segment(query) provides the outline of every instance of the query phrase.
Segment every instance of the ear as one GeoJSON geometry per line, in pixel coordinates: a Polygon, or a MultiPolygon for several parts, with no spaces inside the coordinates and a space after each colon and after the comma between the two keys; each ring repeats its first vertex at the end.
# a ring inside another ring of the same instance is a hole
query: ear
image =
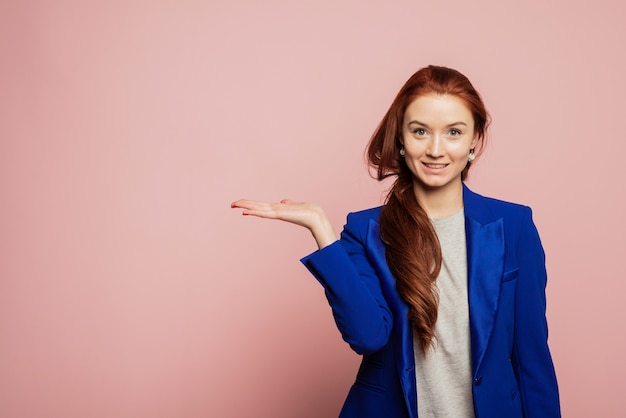
{"type": "Polygon", "coordinates": [[[396,135],[396,139],[403,147],[404,145],[404,136],[401,132],[396,135]]]}
{"type": "Polygon", "coordinates": [[[472,140],[470,148],[473,149],[475,148],[478,142],[479,137],[478,133],[475,133],[472,140]]]}

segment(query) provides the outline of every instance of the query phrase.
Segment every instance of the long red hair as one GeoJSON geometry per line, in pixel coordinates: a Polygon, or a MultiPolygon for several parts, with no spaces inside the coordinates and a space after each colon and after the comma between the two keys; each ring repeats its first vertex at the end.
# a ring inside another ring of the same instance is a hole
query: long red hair
{"type": "MultiPolygon", "coordinates": [[[[404,115],[407,107],[418,97],[429,94],[449,95],[460,99],[471,112],[474,120],[474,127],[478,140],[474,152],[479,156],[484,146],[486,132],[490,119],[480,95],[464,75],[453,69],[433,65],[417,70],[402,87],[371,138],[367,148],[367,156],[370,166],[376,170],[376,177],[379,181],[391,176],[397,177],[388,194],[380,216],[381,239],[386,246],[386,258],[391,271],[395,276],[397,289],[401,297],[409,305],[409,317],[423,353],[434,343],[439,298],[436,281],[441,268],[442,258],[441,249],[436,233],[428,216],[417,200],[413,190],[413,176],[400,153],[404,115]]],[[[471,165],[469,160],[461,175],[462,180],[466,178],[471,165]]]]}

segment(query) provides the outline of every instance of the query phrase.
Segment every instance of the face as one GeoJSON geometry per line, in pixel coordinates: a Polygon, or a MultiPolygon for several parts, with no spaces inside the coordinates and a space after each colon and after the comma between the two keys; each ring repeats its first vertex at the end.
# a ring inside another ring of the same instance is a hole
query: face
{"type": "Polygon", "coordinates": [[[416,194],[424,196],[429,193],[438,192],[460,192],[462,188],[461,174],[467,164],[470,150],[474,148],[477,142],[477,137],[474,132],[474,122],[472,114],[466,105],[460,100],[453,96],[432,94],[419,97],[408,106],[404,115],[402,140],[405,150],[405,160],[414,177],[414,186],[416,194]]]}

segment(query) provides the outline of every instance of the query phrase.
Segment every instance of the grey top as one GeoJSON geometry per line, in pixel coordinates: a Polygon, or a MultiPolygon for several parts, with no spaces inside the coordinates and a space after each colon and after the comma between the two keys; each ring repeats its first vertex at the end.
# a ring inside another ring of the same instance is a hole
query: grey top
{"type": "Polygon", "coordinates": [[[458,418],[464,417],[474,418],[472,391],[469,319],[467,276],[467,262],[464,209],[449,217],[441,219],[432,219],[442,250],[443,259],[441,271],[437,279],[439,298],[438,319],[435,327],[436,341],[435,348],[430,348],[425,357],[418,348],[418,342],[414,340],[418,405],[418,414],[420,418],[441,418],[445,417],[458,418]]]}

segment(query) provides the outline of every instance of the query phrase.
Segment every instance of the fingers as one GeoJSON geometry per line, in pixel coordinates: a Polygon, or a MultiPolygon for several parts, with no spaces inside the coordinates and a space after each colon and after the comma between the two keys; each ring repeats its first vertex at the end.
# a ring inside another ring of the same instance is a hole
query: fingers
{"type": "Polygon", "coordinates": [[[244,199],[240,199],[231,203],[231,208],[237,208],[253,210],[268,210],[272,209],[276,207],[280,204],[291,204],[296,203],[288,199],[283,199],[278,203],[264,202],[244,199]]]}
{"type": "Polygon", "coordinates": [[[281,204],[277,203],[262,202],[258,201],[243,199],[241,199],[231,203],[231,208],[238,208],[243,209],[242,215],[248,215],[260,217],[265,218],[275,219],[279,218],[278,214],[278,210],[281,204]]]}
{"type": "Polygon", "coordinates": [[[251,201],[243,199],[240,199],[231,203],[231,208],[245,208],[248,204],[248,202],[252,202],[251,201]]]}
{"type": "Polygon", "coordinates": [[[235,208],[250,209],[257,208],[263,205],[265,203],[263,202],[253,201],[251,200],[241,199],[231,203],[231,208],[235,208]]]}
{"type": "Polygon", "coordinates": [[[237,208],[244,209],[244,214],[250,214],[247,212],[254,211],[267,211],[270,207],[271,203],[255,201],[251,200],[241,199],[236,201],[231,204],[231,208],[237,208]]]}

